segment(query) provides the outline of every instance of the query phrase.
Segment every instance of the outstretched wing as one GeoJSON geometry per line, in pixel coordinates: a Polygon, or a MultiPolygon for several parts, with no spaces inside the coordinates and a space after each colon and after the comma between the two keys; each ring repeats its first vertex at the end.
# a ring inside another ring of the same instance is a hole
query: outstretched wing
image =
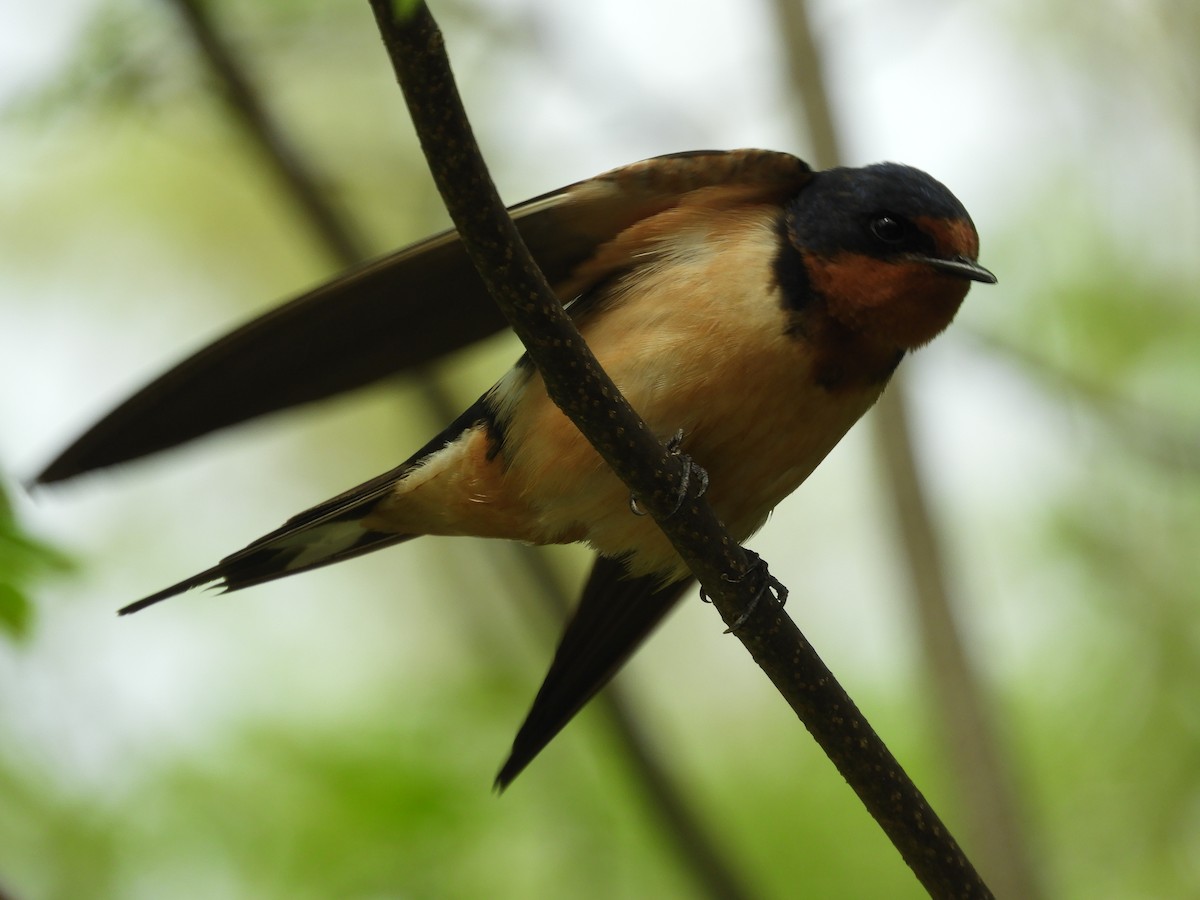
{"type": "MultiPolygon", "coordinates": [[[[36,481],[53,482],[144,456],[248,419],[335,395],[421,365],[502,329],[504,324],[454,232],[447,232],[363,265],[251,321],[183,361],[109,413],[49,464],[36,481]]],[[[518,227],[550,283],[570,300],[576,271],[599,248],[635,222],[675,205],[684,194],[707,189],[730,189],[772,195],[793,192],[809,178],[808,165],[787,154],[755,150],[694,152],[660,157],[624,167],[531,200],[512,209],[518,227]]]]}

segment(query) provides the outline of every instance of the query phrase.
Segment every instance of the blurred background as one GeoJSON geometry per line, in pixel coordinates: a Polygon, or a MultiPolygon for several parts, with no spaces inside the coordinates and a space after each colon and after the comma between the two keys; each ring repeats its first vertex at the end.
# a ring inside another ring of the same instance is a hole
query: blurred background
{"type": "MultiPolygon", "coordinates": [[[[485,541],[431,539],[230,597],[194,594],[122,621],[117,607],[209,565],[299,510],[397,464],[445,423],[429,400],[431,383],[464,408],[517,356],[514,340],[500,336],[454,356],[433,372],[253,423],[138,463],[30,493],[21,485],[102,413],[186,354],[341,267],[229,107],[179,2],[57,0],[6,8],[0,50],[0,505],[0,890],[15,898],[923,896],[899,857],[711,608],[689,600],[617,680],[618,704],[594,704],[498,799],[489,785],[549,661],[558,627],[524,561],[485,541]],[[655,761],[684,817],[666,824],[664,795],[649,792],[655,761]],[[650,760],[630,757],[629,723],[650,760]]],[[[998,286],[973,290],[950,332],[904,364],[907,424],[935,574],[922,576],[886,449],[897,433],[865,420],[751,543],[791,591],[789,610],[1002,896],[1187,898],[1200,892],[1200,7],[1188,0],[998,2],[620,2],[434,1],[470,114],[502,195],[512,203],[642,157],[692,148],[769,147],[821,161],[833,127],[847,164],[902,160],[942,179],[972,212],[998,286]],[[814,121],[795,81],[810,53],[796,22],[810,24],[832,122],[814,121]],[[945,599],[932,619],[917,600],[945,599]]],[[[207,3],[215,28],[332,203],[377,254],[446,226],[366,3],[207,3]]],[[[559,547],[537,557],[564,598],[581,585],[589,554],[559,547]]]]}

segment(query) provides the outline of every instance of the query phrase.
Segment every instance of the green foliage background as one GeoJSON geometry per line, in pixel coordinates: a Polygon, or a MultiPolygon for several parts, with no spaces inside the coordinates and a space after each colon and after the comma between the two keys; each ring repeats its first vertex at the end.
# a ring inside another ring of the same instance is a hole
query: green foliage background
{"type": "MultiPolygon", "coordinates": [[[[432,541],[224,601],[195,597],[118,624],[116,606],[202,567],[306,505],[392,465],[436,427],[412,383],[398,383],[30,498],[10,480],[0,523],[0,882],[15,898],[696,896],[599,713],[590,710],[499,800],[488,785],[547,661],[556,625],[507,596],[529,593],[507,561],[477,542],[432,541]]],[[[1082,19],[1069,3],[982,4],[969,15],[949,4],[902,4],[890,39],[878,1],[821,20],[844,124],[870,160],[906,147],[870,144],[869,97],[900,105],[880,84],[940,50],[941,29],[973,35],[976,62],[1003,82],[978,100],[994,110],[968,133],[942,108],[938,170],[974,211],[1000,288],[974,292],[951,333],[911,363],[927,469],[952,554],[964,630],[989,686],[1048,897],[1185,897],[1200,894],[1200,553],[1200,16],[1194,3],[1162,1],[1136,7],[1103,2],[1082,19]]],[[[22,478],[111,403],[229,325],[328,275],[333,267],[226,115],[167,4],[101,4],[61,65],[8,99],[0,151],[0,355],[9,360],[0,415],[0,465],[22,478]]],[[[701,604],[688,604],[625,675],[656,748],[753,890],[765,896],[920,897],[918,886],[847,789],[701,604]]],[[[788,114],[780,87],[702,121],[683,88],[621,76],[622,32],[595,28],[593,60],[570,60],[561,19],[534,4],[436,4],[484,149],[512,201],[636,158],[701,145],[779,144],[794,125],[750,124],[751,113],[788,114]]],[[[791,610],[952,827],[971,817],[955,795],[913,632],[864,446],[851,439],[755,543],[793,590],[791,610]]],[[[215,10],[283,118],[333,179],[329,189],[381,252],[443,225],[365,4],[223,4],[215,10]]],[[[441,377],[465,405],[515,356],[513,344],[497,340],[448,362],[441,377]]],[[[650,14],[628,27],[654,34],[686,82],[731,50],[694,46],[650,14]]],[[[925,131],[953,81],[942,72],[905,100],[925,131]]],[[[720,71],[723,82],[778,78],[779,60],[747,52],[747,67],[720,71]]],[[[566,549],[549,555],[567,589],[580,579],[586,556],[566,549]]],[[[770,46],[769,6],[744,6],[758,40],[770,46]]]]}

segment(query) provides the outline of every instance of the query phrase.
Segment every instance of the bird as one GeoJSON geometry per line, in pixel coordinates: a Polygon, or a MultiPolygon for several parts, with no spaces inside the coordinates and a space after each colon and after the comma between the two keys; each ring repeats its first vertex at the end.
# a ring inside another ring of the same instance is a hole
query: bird
{"type": "MultiPolygon", "coordinates": [[[[633,163],[513,207],[513,219],[593,353],[652,431],[705,473],[706,499],[737,541],[745,541],[763,525],[774,507],[802,483],[881,394],[903,357],[933,339],[951,323],[972,284],[997,281],[978,261],[979,235],[965,207],[944,185],[918,169],[895,163],[814,170],[794,155],[763,150],[681,152],[633,163]]],[[[621,482],[548,396],[537,369],[524,355],[478,401],[397,467],[292,517],[281,526],[200,572],[120,609],[124,616],[201,586],[237,591],[428,535],[467,535],[541,544],[585,543],[598,557],[547,673],[495,782],[506,788],[613,675],[688,591],[693,576],[653,520],[641,515],[621,482]]],[[[360,267],[274,310],[193,355],[115,410],[47,467],[38,480],[54,481],[150,453],[237,421],[353,388],[501,327],[452,230],[360,267]],[[246,382],[267,357],[272,372],[246,382]],[[240,401],[220,386],[242,383],[240,401]]]]}

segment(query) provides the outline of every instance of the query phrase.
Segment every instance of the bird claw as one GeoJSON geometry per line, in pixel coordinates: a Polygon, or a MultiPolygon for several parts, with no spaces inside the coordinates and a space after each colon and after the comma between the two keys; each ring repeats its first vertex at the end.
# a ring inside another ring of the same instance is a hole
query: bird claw
{"type": "MultiPolygon", "coordinates": [[[[787,587],[770,573],[766,563],[756,552],[743,549],[750,559],[750,563],[742,575],[736,578],[723,577],[725,581],[731,584],[740,584],[753,573],[762,572],[762,583],[745,610],[735,621],[728,626],[724,633],[728,634],[736,631],[746,622],[756,609],[758,604],[765,594],[772,593],[781,610],[785,605],[789,593],[787,587]]],[[[701,585],[700,596],[703,602],[712,603],[701,585]]]]}
{"type": "MultiPolygon", "coordinates": [[[[667,517],[673,516],[680,509],[687,498],[692,487],[692,477],[696,479],[698,486],[693,495],[698,498],[705,494],[709,486],[709,477],[706,470],[694,462],[690,456],[681,452],[680,448],[685,434],[680,428],[667,443],[666,447],[668,454],[680,458],[684,466],[680,484],[675,503],[667,517]]],[[[648,513],[639,506],[636,494],[630,493],[629,506],[632,513],[637,516],[644,516],[648,513]]]]}

